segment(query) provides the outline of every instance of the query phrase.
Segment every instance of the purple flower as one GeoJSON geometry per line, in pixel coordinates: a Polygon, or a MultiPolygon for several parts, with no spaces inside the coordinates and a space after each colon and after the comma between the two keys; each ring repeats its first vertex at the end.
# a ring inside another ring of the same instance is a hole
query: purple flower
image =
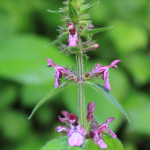
{"type": "Polygon", "coordinates": [[[102,75],[102,79],[105,80],[104,84],[104,88],[105,86],[108,90],[112,90],[111,89],[109,81],[109,72],[108,71],[110,67],[115,68],[113,69],[117,69],[117,65],[116,64],[122,60],[116,60],[114,61],[108,66],[103,66],[100,64],[99,63],[94,66],[89,73],[89,75],[94,77],[95,76],[96,77],[100,75],[102,75]]]}
{"type": "Polygon", "coordinates": [[[94,25],[90,24],[88,28],[91,29],[95,28],[94,27],[94,25]]]}
{"type": "Polygon", "coordinates": [[[47,58],[46,58],[48,62],[47,67],[53,67],[51,66],[55,67],[55,88],[59,86],[60,84],[60,80],[62,77],[62,75],[68,77],[66,76],[72,75],[70,71],[69,71],[65,68],[59,65],[55,65],[55,64],[51,59],[47,58]]]}
{"type": "Polygon", "coordinates": [[[97,49],[99,48],[99,44],[95,43],[92,45],[95,47],[92,47],[92,50],[97,49]]]}
{"type": "Polygon", "coordinates": [[[58,116],[58,118],[60,122],[68,124],[69,122],[69,113],[68,112],[64,110],[65,111],[61,111],[61,113],[66,117],[62,118],[61,116],[58,116]]]}
{"type": "Polygon", "coordinates": [[[87,122],[90,122],[92,120],[90,129],[93,131],[93,130],[97,129],[98,123],[95,118],[94,114],[93,113],[95,110],[95,103],[94,102],[90,102],[87,107],[87,113],[88,111],[87,118],[87,122]]]}
{"type": "Polygon", "coordinates": [[[75,26],[73,24],[69,23],[68,28],[70,33],[69,36],[68,40],[69,44],[69,47],[73,46],[74,48],[77,44],[78,40],[77,33],[75,31],[75,26]]]}
{"type": "Polygon", "coordinates": [[[104,149],[108,147],[107,146],[103,139],[102,134],[103,134],[105,129],[107,130],[109,134],[111,134],[113,138],[116,138],[117,137],[115,133],[111,131],[107,124],[113,121],[115,118],[111,117],[109,118],[108,118],[106,122],[105,122],[99,126],[98,126],[97,130],[90,132],[90,136],[95,138],[94,139],[95,144],[97,144],[101,147],[100,148],[104,149]]]}
{"type": "Polygon", "coordinates": [[[84,140],[83,134],[84,136],[86,133],[86,132],[79,123],[76,115],[72,113],[70,115],[67,111],[63,111],[63,112],[66,116],[65,115],[66,121],[67,119],[70,127],[69,129],[65,127],[61,126],[59,126],[56,128],[56,132],[61,133],[65,133],[65,132],[69,133],[67,135],[69,136],[68,140],[68,144],[71,146],[81,146],[83,144],[84,140]]]}

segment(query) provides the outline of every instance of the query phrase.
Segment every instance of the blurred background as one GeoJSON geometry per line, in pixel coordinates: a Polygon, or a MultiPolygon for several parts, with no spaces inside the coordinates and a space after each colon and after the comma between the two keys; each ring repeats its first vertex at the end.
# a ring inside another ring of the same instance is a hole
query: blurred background
{"type": "MultiPolygon", "coordinates": [[[[68,65],[69,69],[76,68],[75,60],[75,56],[65,56],[61,53],[56,53],[60,51],[57,44],[49,47],[43,47],[56,39],[58,26],[61,25],[60,17],[55,14],[48,13],[46,9],[56,10],[63,6],[62,1],[58,0],[1,0],[0,3],[0,150],[37,150],[44,146],[47,141],[60,135],[55,132],[56,126],[60,125],[58,118],[62,110],[66,110],[70,112],[78,114],[78,90],[77,86],[70,86],[52,97],[44,104],[40,107],[31,120],[26,120],[38,101],[46,95],[54,86],[54,68],[47,68],[47,57],[51,59],[57,64],[64,66],[68,65]]],[[[125,150],[146,150],[150,149],[150,60],[150,1],[148,0],[102,0],[95,8],[90,11],[91,19],[96,28],[115,25],[113,29],[97,34],[93,37],[100,46],[98,50],[87,53],[90,58],[84,67],[86,71],[91,69],[95,63],[100,63],[103,65],[109,65],[113,60],[118,59],[122,60],[118,65],[118,70],[109,69],[110,77],[109,75],[110,83],[112,88],[111,93],[121,104],[127,112],[132,122],[131,125],[118,109],[117,109],[95,90],[88,86],[85,86],[85,93],[86,103],[92,101],[96,103],[95,116],[99,123],[105,122],[108,117],[115,117],[115,119],[109,126],[117,135],[122,142],[125,150]]],[[[86,2],[93,4],[96,0],[86,2]]],[[[101,77],[99,83],[103,84],[101,77]]]]}

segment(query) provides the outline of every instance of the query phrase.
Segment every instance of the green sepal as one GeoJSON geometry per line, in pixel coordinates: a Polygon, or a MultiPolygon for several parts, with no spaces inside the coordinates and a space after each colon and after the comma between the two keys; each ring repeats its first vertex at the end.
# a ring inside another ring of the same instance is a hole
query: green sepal
{"type": "Polygon", "coordinates": [[[43,47],[47,47],[53,44],[56,44],[60,42],[65,41],[68,39],[69,31],[67,31],[59,35],[57,39],[48,45],[47,45],[43,47]]]}
{"type": "MultiPolygon", "coordinates": [[[[123,146],[121,142],[117,139],[110,137],[107,136],[107,134],[103,134],[103,139],[106,144],[107,144],[107,148],[104,150],[123,150],[123,146]]],[[[95,145],[94,141],[93,141],[90,139],[86,140],[85,139],[86,148],[84,149],[89,150],[103,150],[98,146],[100,145],[95,145]]]]}
{"type": "Polygon", "coordinates": [[[103,86],[97,83],[94,83],[86,81],[85,83],[89,84],[90,85],[99,92],[103,95],[114,105],[124,114],[129,122],[130,124],[131,122],[126,112],[123,108],[119,103],[112,95],[108,90],[109,89],[107,89],[103,86]]]}
{"type": "Polygon", "coordinates": [[[82,50],[80,48],[76,46],[77,47],[71,47],[73,46],[69,47],[68,48],[72,51],[70,52],[77,53],[75,52],[80,52],[82,50]]]}
{"type": "Polygon", "coordinates": [[[86,36],[94,34],[100,32],[108,30],[114,27],[112,26],[108,27],[100,28],[90,29],[89,30],[81,33],[80,35],[82,36],[86,36]]]}
{"type": "Polygon", "coordinates": [[[39,107],[45,102],[53,95],[59,91],[65,88],[66,87],[67,87],[75,82],[64,82],[64,83],[56,88],[52,89],[44,98],[39,101],[33,110],[31,114],[28,118],[28,119],[32,119],[31,118],[39,107]]]}
{"type": "Polygon", "coordinates": [[[67,10],[63,9],[65,8],[61,8],[57,11],[49,10],[50,9],[46,10],[51,13],[60,14],[67,13],[67,10]]]}
{"type": "Polygon", "coordinates": [[[83,58],[83,61],[84,65],[87,64],[87,61],[89,58],[90,57],[85,54],[82,54],[83,58]]]}
{"type": "Polygon", "coordinates": [[[70,20],[74,22],[75,24],[78,20],[78,14],[75,7],[69,2],[69,14],[70,20]]]}
{"type": "Polygon", "coordinates": [[[95,6],[99,3],[99,1],[99,0],[98,1],[98,2],[94,3],[96,4],[90,5],[91,4],[83,5],[80,9],[79,14],[83,14],[88,12],[89,11],[95,6]]]}

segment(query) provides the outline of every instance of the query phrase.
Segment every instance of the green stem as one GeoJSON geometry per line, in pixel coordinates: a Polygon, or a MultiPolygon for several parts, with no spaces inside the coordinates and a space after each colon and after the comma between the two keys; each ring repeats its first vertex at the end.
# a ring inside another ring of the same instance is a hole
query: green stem
{"type": "Polygon", "coordinates": [[[78,64],[77,62],[78,66],[78,76],[79,74],[78,78],[79,82],[78,84],[79,96],[79,118],[80,124],[83,125],[81,126],[85,128],[86,123],[85,120],[86,122],[85,109],[85,103],[84,94],[84,90],[83,75],[83,63],[82,56],[82,52],[78,53],[77,52],[77,56],[78,60],[77,58],[78,64]]]}
{"type": "Polygon", "coordinates": [[[76,31],[78,35],[79,42],[78,44],[81,50],[80,52],[76,54],[77,63],[78,77],[79,82],[78,84],[79,100],[79,121],[83,128],[85,129],[86,125],[86,121],[85,106],[84,92],[84,88],[83,75],[83,59],[81,45],[81,41],[80,37],[78,33],[78,24],[76,23],[75,25],[76,31]]]}

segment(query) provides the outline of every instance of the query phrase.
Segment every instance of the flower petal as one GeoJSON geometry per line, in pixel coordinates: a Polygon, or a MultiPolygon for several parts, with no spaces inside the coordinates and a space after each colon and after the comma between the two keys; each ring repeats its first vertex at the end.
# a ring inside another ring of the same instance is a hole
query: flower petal
{"type": "Polygon", "coordinates": [[[99,139],[98,144],[100,147],[100,148],[104,149],[108,148],[107,147],[106,143],[102,140],[100,140],[99,139]]]}
{"type": "Polygon", "coordinates": [[[68,144],[71,146],[81,146],[82,145],[84,141],[84,137],[79,134],[78,132],[74,132],[71,137],[68,138],[68,144]]]}
{"type": "Polygon", "coordinates": [[[49,63],[47,65],[48,67],[55,66],[53,67],[57,66],[55,64],[51,59],[47,58],[46,58],[49,63]]]}
{"type": "Polygon", "coordinates": [[[111,122],[116,118],[113,117],[111,117],[106,120],[106,124],[110,123],[111,122]]]}
{"type": "Polygon", "coordinates": [[[109,67],[113,67],[114,66],[119,62],[122,60],[114,60],[109,66],[109,67]]]}
{"type": "Polygon", "coordinates": [[[92,113],[95,111],[95,103],[94,102],[90,102],[89,104],[88,102],[87,109],[88,114],[89,112],[92,113]]]}
{"type": "Polygon", "coordinates": [[[108,89],[109,90],[111,90],[110,83],[109,84],[109,79],[107,79],[106,81],[105,79],[104,86],[104,87],[108,89]]]}
{"type": "Polygon", "coordinates": [[[59,126],[56,128],[56,132],[59,133],[68,132],[68,129],[67,128],[62,126],[59,126]]]}

